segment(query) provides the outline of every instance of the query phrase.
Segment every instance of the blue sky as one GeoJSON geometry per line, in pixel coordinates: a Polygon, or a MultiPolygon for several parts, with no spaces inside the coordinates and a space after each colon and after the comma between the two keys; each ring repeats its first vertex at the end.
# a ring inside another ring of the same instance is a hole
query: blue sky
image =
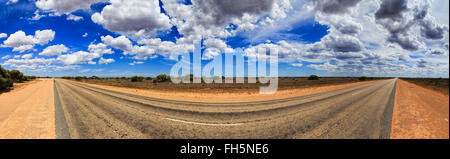
{"type": "Polygon", "coordinates": [[[395,3],[387,3],[383,1],[357,1],[347,4],[336,4],[332,1],[284,0],[264,0],[255,5],[251,0],[244,0],[231,3],[220,3],[216,0],[204,1],[162,0],[158,1],[132,0],[78,0],[74,1],[58,0],[0,0],[0,64],[7,69],[19,69],[27,74],[41,76],[92,76],[130,76],[134,75],[153,76],[163,73],[168,74],[172,65],[177,62],[168,55],[180,52],[192,52],[193,42],[202,39],[204,62],[208,62],[212,57],[241,48],[249,58],[253,56],[258,48],[273,48],[279,50],[279,76],[307,76],[311,74],[322,76],[400,76],[423,77],[448,77],[448,33],[448,1],[413,1],[399,0],[395,3]],[[422,11],[426,15],[421,17],[415,13],[422,11]],[[396,11],[385,12],[388,7],[396,11]],[[392,24],[399,24],[394,30],[392,24]],[[406,27],[407,23],[414,25],[406,27]],[[334,6],[331,11],[329,6],[334,6]]]}

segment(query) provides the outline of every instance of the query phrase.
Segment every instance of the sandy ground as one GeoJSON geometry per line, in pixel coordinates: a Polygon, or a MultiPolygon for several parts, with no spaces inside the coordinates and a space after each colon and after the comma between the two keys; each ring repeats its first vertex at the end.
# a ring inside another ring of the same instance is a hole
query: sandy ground
{"type": "Polygon", "coordinates": [[[12,91],[0,94],[0,139],[29,139],[36,138],[40,139],[55,138],[54,109],[54,102],[53,79],[36,79],[38,80],[22,84],[12,90],[12,91]]]}
{"type": "Polygon", "coordinates": [[[395,104],[392,121],[391,138],[396,139],[449,139],[449,96],[419,86],[402,80],[398,80],[395,104]]]}
{"type": "Polygon", "coordinates": [[[332,91],[335,90],[352,87],[356,86],[375,82],[380,80],[375,80],[371,81],[368,81],[326,86],[316,86],[308,88],[303,88],[284,90],[278,90],[275,94],[267,95],[256,93],[199,93],[183,92],[167,91],[147,89],[139,89],[119,87],[102,85],[97,84],[83,83],[89,85],[110,90],[126,93],[136,94],[138,95],[156,98],[183,101],[206,102],[248,102],[270,100],[281,99],[314,94],[332,91]]]}

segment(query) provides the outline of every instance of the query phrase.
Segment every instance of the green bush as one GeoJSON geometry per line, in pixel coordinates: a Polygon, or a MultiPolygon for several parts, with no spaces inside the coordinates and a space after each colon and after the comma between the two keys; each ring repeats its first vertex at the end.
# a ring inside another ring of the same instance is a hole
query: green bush
{"type": "Polygon", "coordinates": [[[152,80],[154,78],[150,77],[146,77],[145,80],[152,80]]]}
{"type": "Polygon", "coordinates": [[[156,78],[158,82],[164,82],[170,79],[170,77],[165,74],[161,74],[156,77],[156,78]]]}
{"type": "Polygon", "coordinates": [[[100,78],[96,76],[93,76],[89,77],[89,79],[100,79],[100,78]]]}
{"type": "Polygon", "coordinates": [[[0,67],[0,77],[6,78],[10,78],[9,71],[1,67],[1,64],[0,67]]]}
{"type": "Polygon", "coordinates": [[[0,77],[0,90],[7,89],[13,86],[13,82],[10,78],[6,78],[0,77]]]}
{"type": "Polygon", "coordinates": [[[132,76],[131,79],[132,82],[142,82],[145,78],[141,76],[132,76]]]}
{"type": "Polygon", "coordinates": [[[366,76],[362,76],[358,79],[361,81],[366,81],[367,79],[367,77],[366,76]]]}
{"type": "Polygon", "coordinates": [[[13,83],[16,82],[21,82],[37,78],[34,76],[27,76],[23,75],[23,73],[17,70],[12,70],[10,71],[1,67],[1,64],[0,66],[0,90],[8,89],[11,87],[13,87],[13,83]]]}
{"type": "Polygon", "coordinates": [[[319,80],[319,77],[316,75],[310,75],[308,78],[308,80],[319,80]]]}
{"type": "Polygon", "coordinates": [[[14,82],[21,82],[25,81],[26,77],[24,77],[23,73],[17,70],[12,70],[10,71],[9,72],[10,77],[13,81],[14,82]]]}
{"type": "Polygon", "coordinates": [[[80,76],[76,76],[75,79],[75,80],[80,81],[84,78],[80,76]]]}

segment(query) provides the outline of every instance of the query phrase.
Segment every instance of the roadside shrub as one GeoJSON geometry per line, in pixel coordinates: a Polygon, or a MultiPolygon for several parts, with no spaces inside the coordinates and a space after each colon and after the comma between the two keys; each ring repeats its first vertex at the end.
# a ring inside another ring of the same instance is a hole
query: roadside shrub
{"type": "Polygon", "coordinates": [[[7,78],[0,77],[0,90],[7,89],[13,86],[13,81],[11,79],[7,78]]]}
{"type": "Polygon", "coordinates": [[[156,77],[156,78],[158,82],[164,82],[170,79],[170,77],[165,74],[161,74],[156,77]]]}
{"type": "Polygon", "coordinates": [[[93,76],[89,77],[89,79],[100,79],[100,78],[96,76],[93,76]]]}
{"type": "Polygon", "coordinates": [[[319,77],[316,75],[310,75],[308,78],[308,80],[319,80],[319,77]]]}
{"type": "Polygon", "coordinates": [[[145,80],[152,80],[154,78],[150,77],[146,77],[145,80]]]}
{"type": "Polygon", "coordinates": [[[144,79],[144,77],[140,76],[132,76],[131,79],[132,82],[142,82],[144,79]]]}
{"type": "Polygon", "coordinates": [[[84,78],[80,76],[76,76],[75,79],[75,80],[80,81],[84,78]]]}
{"type": "Polygon", "coordinates": [[[20,82],[24,81],[25,78],[26,80],[26,77],[24,77],[23,73],[17,70],[12,70],[10,71],[9,72],[10,77],[13,81],[14,82],[20,82]]]}
{"type": "Polygon", "coordinates": [[[1,64],[0,67],[0,77],[6,78],[10,78],[10,76],[8,70],[5,69],[1,67],[1,64]]]}
{"type": "Polygon", "coordinates": [[[366,81],[367,79],[367,77],[366,76],[362,76],[358,79],[361,81],[366,81]]]}

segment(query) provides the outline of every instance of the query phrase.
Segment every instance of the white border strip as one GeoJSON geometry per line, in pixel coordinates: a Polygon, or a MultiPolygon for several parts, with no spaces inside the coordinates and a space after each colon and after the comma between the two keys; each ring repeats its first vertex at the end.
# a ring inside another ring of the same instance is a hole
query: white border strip
{"type": "Polygon", "coordinates": [[[164,118],[164,119],[172,121],[184,123],[189,124],[199,125],[212,126],[238,126],[243,124],[244,123],[240,123],[224,124],[215,124],[207,123],[203,123],[188,121],[181,120],[169,118],[164,118]]]}

